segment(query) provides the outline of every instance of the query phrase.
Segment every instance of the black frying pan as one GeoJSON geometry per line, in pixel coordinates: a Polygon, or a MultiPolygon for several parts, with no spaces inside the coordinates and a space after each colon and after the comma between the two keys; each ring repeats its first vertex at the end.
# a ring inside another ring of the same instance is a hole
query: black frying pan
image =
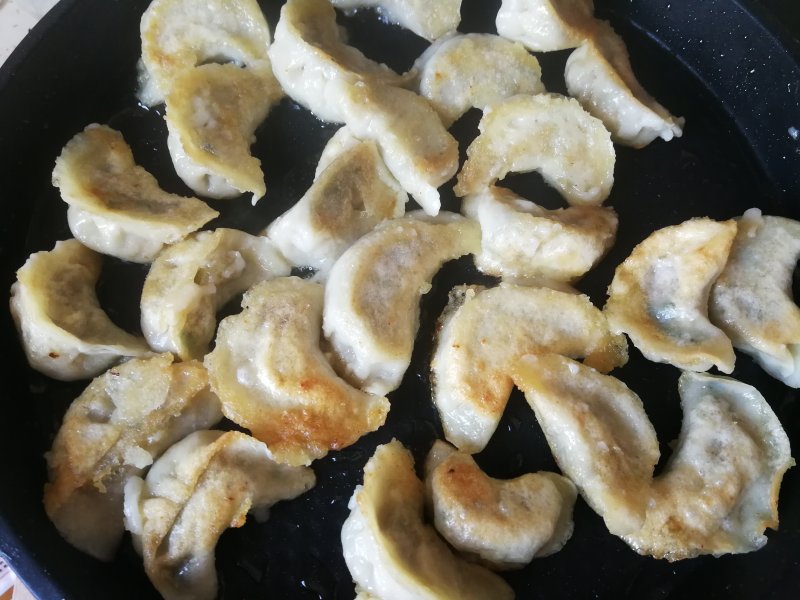
{"type": "MultiPolygon", "coordinates": [[[[628,42],[634,68],[644,86],[675,113],[688,118],[684,138],[667,143],[657,142],[642,150],[617,149],[616,183],[609,201],[621,215],[617,246],[580,285],[601,306],[614,268],[651,230],[698,215],[727,219],[757,205],[767,213],[800,218],[800,143],[789,134],[789,127],[800,129],[800,68],[798,43],[780,27],[800,33],[800,9],[794,0],[771,0],[760,3],[731,0],[597,0],[597,15],[609,19],[628,42]]],[[[133,94],[135,63],[139,53],[138,22],[148,0],[63,0],[31,33],[0,71],[0,192],[7,210],[0,227],[1,288],[7,290],[27,255],[68,236],[64,205],[49,182],[54,159],[67,139],[92,121],[106,122],[124,131],[139,162],[152,171],[169,191],[189,193],[170,168],[161,115],[138,108],[133,94]]],[[[315,463],[319,485],[298,500],[275,507],[267,524],[251,523],[223,535],[216,554],[223,598],[353,598],[353,584],[342,560],[339,533],[348,500],[375,445],[397,436],[421,459],[441,430],[429,398],[430,331],[453,283],[481,281],[468,259],[447,265],[422,303],[422,324],[412,364],[401,388],[391,395],[392,409],[387,425],[354,446],[315,463]]],[[[113,563],[104,565],[66,545],[46,518],[40,501],[46,470],[43,459],[68,404],[86,385],[56,383],[28,369],[7,311],[0,312],[5,351],[1,367],[5,389],[0,426],[0,551],[40,598],[157,598],[127,540],[113,563]]],[[[695,559],[672,564],[639,556],[605,530],[601,520],[579,500],[575,513],[575,535],[561,552],[507,576],[520,598],[686,598],[800,598],[800,471],[792,469],[785,478],[780,501],[781,526],[763,550],[747,555],[695,559]]],[[[253,210],[245,200],[214,204],[224,213],[216,224],[257,231],[299,197],[309,184],[319,152],[336,127],[324,126],[286,99],[260,128],[255,149],[269,177],[270,194],[253,210]]],[[[492,475],[505,477],[555,466],[537,424],[521,397],[515,393],[495,438],[477,459],[492,475]]],[[[642,397],[666,454],[680,427],[676,368],[646,362],[634,349],[629,365],[615,373],[642,397]]],[[[378,24],[372,12],[345,21],[354,44],[397,69],[406,69],[426,44],[406,31],[378,24]]],[[[136,299],[145,270],[109,259],[98,294],[121,325],[137,329],[136,299]]],[[[779,415],[798,455],[800,447],[800,410],[797,393],[765,375],[741,354],[734,376],[759,388],[779,415]]],[[[498,1],[463,0],[463,31],[492,31],[498,1]]],[[[553,204],[557,196],[533,176],[509,177],[506,184],[540,203],[553,204]]],[[[548,89],[563,92],[561,77],[566,52],[541,57],[548,89]]],[[[477,114],[472,112],[453,127],[464,146],[476,133],[477,114]]],[[[279,2],[261,2],[272,26],[277,22],[279,2]]],[[[447,208],[458,209],[448,187],[443,196],[447,208]]]]}

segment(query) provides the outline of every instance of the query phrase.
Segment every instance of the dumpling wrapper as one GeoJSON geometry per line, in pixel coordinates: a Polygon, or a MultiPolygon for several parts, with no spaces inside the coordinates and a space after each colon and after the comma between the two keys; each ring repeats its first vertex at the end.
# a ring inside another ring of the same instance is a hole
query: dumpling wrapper
{"type": "Polygon", "coordinates": [[[750,209],[738,222],[738,230],[726,265],[711,289],[709,308],[711,321],[729,336],[735,347],[751,355],[769,373],[791,387],[800,388],[800,310],[792,298],[793,273],[800,254],[800,223],[786,218],[761,215],[757,209],[750,209]]]}
{"type": "Polygon", "coordinates": [[[436,530],[455,548],[495,569],[510,569],[521,568],[537,557],[547,556],[560,550],[571,537],[573,530],[572,512],[577,493],[576,488],[569,479],[550,472],[528,473],[510,480],[497,480],[486,475],[469,455],[458,451],[448,444],[437,440],[431,449],[425,464],[427,498],[432,508],[436,530]]]}
{"type": "Polygon", "coordinates": [[[217,597],[217,576],[215,566],[215,547],[220,536],[227,528],[243,526],[248,512],[255,512],[257,517],[266,515],[269,507],[282,500],[294,499],[315,485],[315,474],[310,468],[285,466],[276,462],[266,445],[243,433],[204,430],[193,433],[172,447],[153,465],[144,481],[139,478],[132,479],[125,487],[125,524],[144,560],[145,570],[150,580],[165,600],[212,600],[217,597]]]}
{"type": "Polygon", "coordinates": [[[425,212],[434,216],[439,212],[441,204],[438,188],[451,179],[458,169],[458,143],[446,130],[436,112],[426,100],[411,91],[376,83],[359,82],[355,84],[336,84],[341,89],[340,100],[345,122],[356,137],[376,142],[387,168],[407,192],[412,195],[425,212]]]}
{"type": "Polygon", "coordinates": [[[638,396],[617,379],[600,373],[588,366],[556,354],[541,354],[524,356],[513,366],[513,381],[522,391],[534,411],[556,461],[563,472],[577,487],[589,506],[603,518],[610,532],[619,537],[639,531],[644,524],[653,472],[660,455],[656,433],[638,396]]]}
{"type": "Polygon", "coordinates": [[[217,217],[219,213],[198,199],[179,196],[162,190],[153,176],[135,163],[131,150],[119,132],[104,125],[91,124],[71,139],[65,146],[57,160],[53,173],[53,185],[58,187],[62,198],[69,206],[67,216],[72,234],[85,245],[99,252],[126,260],[143,263],[150,262],[166,244],[173,243],[217,217]]]}
{"type": "Polygon", "coordinates": [[[293,465],[308,464],[334,450],[344,448],[383,424],[390,407],[386,398],[365,393],[349,385],[335,374],[319,347],[320,328],[322,319],[323,289],[319,284],[293,277],[276,279],[255,285],[244,296],[242,313],[224,319],[219,326],[215,349],[205,359],[213,389],[220,397],[225,415],[234,422],[251,430],[253,435],[267,444],[276,460],[293,465]]]}
{"type": "Polygon", "coordinates": [[[593,306],[588,297],[544,288],[535,288],[504,283],[498,287],[486,290],[478,286],[458,286],[451,293],[450,302],[439,322],[439,332],[431,364],[432,397],[441,419],[446,439],[464,452],[477,453],[486,446],[500,421],[513,387],[512,368],[520,356],[530,353],[552,352],[574,357],[584,357],[587,363],[603,371],[608,371],[627,362],[627,345],[623,336],[613,335],[602,312],[593,306]]]}
{"type": "Polygon", "coordinates": [[[256,0],[205,0],[201,3],[194,0],[152,0],[143,15],[140,25],[142,48],[139,97],[145,105],[152,106],[163,101],[175,78],[182,72],[203,64],[228,62],[247,67],[262,67],[269,64],[267,53],[271,40],[268,25],[256,0]]]}
{"type": "Polygon", "coordinates": [[[336,12],[327,0],[289,0],[281,9],[280,18],[275,30],[275,39],[269,51],[274,73],[286,93],[297,102],[307,108],[321,120],[340,123],[346,121],[342,105],[342,93],[354,83],[366,80],[401,86],[407,78],[396,73],[386,66],[370,60],[354,47],[347,45],[342,30],[336,23],[336,12]]]}
{"type": "Polygon", "coordinates": [[[713,365],[726,374],[733,371],[735,356],[730,339],[708,320],[708,302],[711,286],[724,267],[737,229],[736,221],[717,222],[707,218],[694,218],[677,225],[657,230],[640,243],[617,269],[608,291],[609,296],[604,310],[613,331],[626,334],[648,360],[672,364],[681,369],[704,371],[713,365]]]}
{"type": "Polygon", "coordinates": [[[490,105],[517,94],[534,94],[546,92],[541,80],[541,70],[538,60],[521,45],[495,35],[471,33],[447,36],[432,44],[416,61],[415,68],[418,72],[418,92],[429,101],[438,112],[444,124],[448,127],[471,108],[483,110],[490,105]]]}
{"type": "Polygon", "coordinates": [[[341,538],[345,561],[361,597],[445,600],[457,598],[465,600],[510,599],[514,597],[513,591],[503,579],[484,568],[457,558],[432,527],[423,522],[424,484],[415,476],[413,458],[400,442],[395,441],[379,446],[365,466],[363,487],[358,485],[348,505],[351,511],[342,528],[341,538]]]}
{"type": "Polygon", "coordinates": [[[491,187],[480,193],[464,197],[461,212],[480,223],[482,236],[482,250],[476,257],[476,265],[483,272],[508,279],[533,282],[540,281],[573,282],[589,271],[606,253],[615,241],[618,219],[613,208],[589,206],[573,206],[565,209],[547,210],[503,188],[491,187]]]}
{"type": "Polygon", "coordinates": [[[585,110],[602,121],[611,133],[615,142],[636,148],[644,147],[658,137],[666,141],[681,136],[685,119],[673,116],[646,91],[637,80],[632,70],[627,49],[623,39],[605,22],[597,21],[590,35],[567,59],[564,76],[568,93],[579,101],[585,110]]]}
{"type": "Polygon", "coordinates": [[[382,19],[405,28],[430,41],[434,41],[448,33],[455,31],[461,20],[460,8],[462,0],[437,0],[433,2],[429,0],[331,0],[331,4],[339,9],[350,10],[365,7],[372,7],[376,8],[382,19]]]}
{"type": "Polygon", "coordinates": [[[730,378],[685,372],[678,383],[684,415],[681,432],[673,453],[663,473],[654,480],[644,526],[640,531],[625,537],[626,542],[639,553],[673,561],[705,554],[719,555],[754,551],[766,545],[765,528],[778,528],[778,497],[783,473],[796,462],[792,459],[789,440],[778,419],[762,395],[754,388],[730,378]]]}
{"type": "Polygon", "coordinates": [[[430,288],[430,281],[445,262],[479,250],[480,234],[476,223],[453,213],[442,213],[434,219],[415,212],[404,218],[388,221],[360,239],[341,256],[332,269],[325,290],[323,328],[336,360],[348,379],[366,391],[377,394],[385,394],[397,388],[410,362],[419,320],[419,300],[430,288]]]}
{"type": "Polygon", "coordinates": [[[220,228],[215,230],[199,232],[164,250],[152,264],[144,283],[141,299],[141,323],[144,334],[151,348],[160,351],[169,351],[184,359],[201,359],[207,352],[217,326],[216,314],[227,302],[259,281],[289,275],[291,268],[272,241],[264,237],[253,236],[239,230],[220,228]]]}
{"type": "Polygon", "coordinates": [[[166,96],[166,121],[169,132],[168,145],[176,172],[191,189],[202,196],[221,199],[235,197],[243,193],[251,193],[253,205],[267,192],[260,161],[250,153],[250,146],[255,140],[254,132],[283,93],[268,64],[261,67],[244,69],[232,64],[221,65],[212,63],[186,70],[176,76],[166,96]]]}
{"type": "Polygon", "coordinates": [[[499,35],[522,44],[529,50],[537,52],[547,52],[578,47],[588,35],[587,30],[593,25],[593,0],[502,0],[501,5],[496,17],[496,27],[499,35]]]}
{"type": "Polygon", "coordinates": [[[199,362],[174,363],[171,354],[160,354],[147,359],[134,359],[111,369],[93,381],[69,407],[51,449],[46,455],[50,481],[44,486],[44,506],[48,516],[69,543],[100,560],[110,560],[123,536],[123,488],[130,478],[141,474],[168,447],[195,430],[208,428],[223,418],[219,401],[209,389],[206,371],[199,362]]]}
{"type": "Polygon", "coordinates": [[[124,357],[142,356],[150,352],[143,338],[129,334],[114,324],[100,305],[95,290],[102,266],[102,257],[75,239],[57,242],[53,250],[34,253],[17,272],[17,280],[11,287],[10,308],[30,366],[54,379],[69,381],[94,377],[124,357]]]}
{"type": "Polygon", "coordinates": [[[331,138],[320,160],[331,161],[318,171],[313,184],[295,205],[268,226],[266,233],[276,244],[287,259],[297,266],[310,266],[318,270],[317,279],[324,278],[337,258],[354,242],[384,220],[399,217],[404,214],[407,195],[387,169],[374,142],[357,140],[345,127],[331,138]]]}
{"type": "Polygon", "coordinates": [[[460,172],[454,191],[459,196],[481,193],[509,173],[538,171],[546,182],[557,190],[570,205],[599,205],[609,196],[613,182],[615,152],[610,135],[601,122],[585,111],[576,100],[553,94],[541,94],[534,96],[519,95],[487,109],[479,124],[480,133],[467,149],[467,159],[460,172]]]}

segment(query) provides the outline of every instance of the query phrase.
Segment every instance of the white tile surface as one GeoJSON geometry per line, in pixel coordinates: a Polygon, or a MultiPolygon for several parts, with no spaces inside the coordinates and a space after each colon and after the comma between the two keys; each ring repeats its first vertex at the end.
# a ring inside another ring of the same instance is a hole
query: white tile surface
{"type": "Polygon", "coordinates": [[[0,64],[4,63],[12,51],[28,32],[51,7],[56,4],[57,0],[0,0],[0,64]]]}

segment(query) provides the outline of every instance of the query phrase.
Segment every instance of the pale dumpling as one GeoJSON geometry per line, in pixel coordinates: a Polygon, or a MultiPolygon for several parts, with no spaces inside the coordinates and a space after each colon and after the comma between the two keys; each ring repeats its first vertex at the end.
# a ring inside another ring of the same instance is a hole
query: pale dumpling
{"type": "Polygon", "coordinates": [[[421,95],[431,102],[447,127],[472,108],[483,110],[489,105],[518,94],[535,94],[544,92],[545,88],[541,81],[541,69],[537,59],[521,45],[495,35],[470,33],[450,35],[431,45],[416,61],[415,67],[418,72],[418,88],[421,95]]]}
{"type": "Polygon", "coordinates": [[[785,218],[761,215],[757,209],[750,209],[738,222],[738,229],[726,266],[711,289],[709,308],[711,321],[729,336],[735,347],[751,355],[769,373],[791,387],[800,387],[800,310],[792,298],[792,283],[794,270],[800,254],[800,222],[785,218]]]}
{"type": "Polygon", "coordinates": [[[176,74],[165,96],[169,151],[177,173],[196,194],[212,198],[232,198],[244,193],[251,193],[253,205],[267,192],[259,159],[250,154],[250,146],[255,140],[254,131],[266,117],[271,107],[281,99],[283,93],[268,63],[262,66],[243,69],[234,64],[205,64],[176,74]]]}
{"type": "Polygon", "coordinates": [[[104,125],[92,124],[68,142],[57,159],[53,174],[53,184],[58,187],[62,198],[69,206],[67,216],[72,234],[85,245],[99,252],[130,261],[144,263],[152,261],[165,244],[176,242],[219,215],[199,199],[183,197],[163,191],[153,176],[135,163],[131,150],[119,132],[104,125]]]}
{"type": "Polygon", "coordinates": [[[275,30],[275,40],[269,52],[275,75],[286,93],[293,99],[307,108],[320,119],[331,122],[346,122],[341,95],[350,85],[363,80],[378,81],[392,85],[401,85],[405,79],[385,65],[371,61],[355,48],[346,44],[343,33],[337,24],[335,10],[327,0],[289,0],[281,9],[280,18],[275,30]]]}
{"type": "Polygon", "coordinates": [[[184,359],[201,359],[207,352],[217,326],[216,313],[235,296],[262,280],[289,275],[291,267],[271,241],[265,237],[253,236],[239,230],[220,228],[215,230],[199,232],[164,250],[152,264],[144,283],[141,300],[141,321],[142,329],[150,347],[159,351],[169,351],[184,359]]]}
{"type": "Polygon", "coordinates": [[[586,110],[603,122],[616,142],[637,148],[643,147],[658,137],[666,141],[681,136],[684,119],[671,115],[668,110],[651,97],[638,81],[633,73],[625,43],[607,22],[597,21],[592,28],[591,34],[567,59],[564,76],[569,95],[577,99],[586,110]]]}
{"type": "Polygon", "coordinates": [[[636,246],[630,256],[617,268],[608,292],[609,296],[604,311],[613,330],[618,333],[625,332],[645,357],[652,361],[668,363],[683,369],[703,371],[714,365],[722,372],[729,373],[733,370],[735,355],[729,338],[708,320],[708,300],[711,286],[724,267],[737,229],[736,221],[719,222],[706,218],[697,218],[657,230],[636,246]]]}
{"type": "Polygon", "coordinates": [[[518,358],[526,353],[554,352],[576,358],[584,357],[587,363],[606,372],[627,362],[627,346],[623,336],[613,335],[604,316],[586,296],[549,289],[505,284],[487,290],[477,286],[458,286],[451,293],[450,302],[439,322],[439,332],[431,364],[434,403],[439,413],[446,439],[463,451],[475,454],[485,447],[498,425],[513,387],[512,368],[518,358]]]}
{"type": "Polygon", "coordinates": [[[530,50],[538,52],[547,52],[577,47],[587,36],[587,31],[593,23],[593,0],[502,0],[496,19],[496,26],[498,34],[504,37],[521,43],[530,50]]]}
{"type": "Polygon", "coordinates": [[[556,461],[563,472],[576,485],[587,502],[604,520],[609,531],[618,536],[629,535],[639,531],[644,524],[653,472],[660,455],[656,433],[638,396],[619,380],[563,356],[552,354],[523,356],[513,367],[513,381],[522,391],[534,411],[556,461]]]}
{"type": "Polygon", "coordinates": [[[560,550],[572,535],[573,527],[572,512],[577,493],[575,487],[569,479],[550,472],[528,473],[510,480],[497,480],[486,475],[469,454],[459,452],[447,443],[437,440],[429,452],[425,466],[428,501],[431,505],[436,529],[454,548],[496,569],[511,569],[523,567],[536,557],[547,556],[560,550]]]}
{"type": "Polygon", "coordinates": [[[375,143],[354,138],[345,127],[330,140],[319,162],[330,161],[318,173],[313,184],[294,206],[270,224],[265,232],[276,244],[287,259],[297,266],[310,266],[318,271],[317,278],[324,278],[337,258],[355,241],[382,221],[403,215],[408,197],[386,167],[375,143]]]}
{"type": "Polygon", "coordinates": [[[459,196],[480,193],[509,173],[538,171],[546,182],[555,188],[570,205],[599,205],[609,196],[613,182],[615,154],[610,135],[601,122],[585,111],[575,100],[553,94],[540,94],[535,96],[519,95],[488,108],[479,124],[480,133],[467,150],[467,159],[460,172],[454,191],[459,196]]]}
{"type": "Polygon", "coordinates": [[[64,538],[77,548],[101,560],[111,560],[123,534],[123,488],[130,478],[141,474],[168,447],[193,431],[210,427],[222,418],[219,401],[209,389],[206,370],[196,361],[178,363],[166,352],[146,359],[134,359],[110,370],[94,380],[69,407],[51,449],[46,455],[50,480],[44,487],[44,508],[64,538]]]}
{"type": "Polygon", "coordinates": [[[615,241],[618,219],[613,208],[590,206],[574,206],[564,209],[548,210],[505,189],[493,186],[480,193],[467,196],[462,201],[462,212],[480,223],[482,238],[481,252],[476,256],[476,266],[485,273],[517,281],[573,282],[590,270],[605,254],[615,241]]]}
{"type": "Polygon", "coordinates": [[[241,432],[196,431],[173,446],[153,465],[144,481],[134,478],[125,486],[125,524],[143,558],[146,574],[165,600],[211,600],[217,597],[217,576],[215,566],[215,546],[221,534],[229,527],[242,527],[249,512],[264,516],[269,507],[280,501],[295,498],[315,485],[314,471],[305,467],[292,467],[277,463],[265,444],[241,432]]]}
{"type": "Polygon", "coordinates": [[[397,388],[409,364],[419,321],[419,300],[430,288],[430,280],[445,262],[469,253],[476,253],[480,247],[480,233],[476,223],[453,213],[442,213],[437,217],[427,217],[418,212],[405,217],[388,221],[360,239],[339,258],[331,271],[325,290],[323,328],[339,366],[349,380],[365,390],[377,394],[385,394],[397,388]]]}
{"type": "Polygon", "coordinates": [[[401,26],[430,41],[435,40],[450,32],[455,31],[459,24],[461,19],[460,9],[462,0],[331,0],[331,4],[342,9],[356,9],[362,7],[373,7],[377,9],[380,16],[390,22],[401,26]]]}
{"type": "Polygon", "coordinates": [[[17,272],[17,280],[11,287],[10,309],[22,341],[27,359],[33,368],[52,378],[67,381],[92,378],[125,357],[140,356],[150,352],[143,338],[129,334],[114,324],[99,304],[95,289],[102,267],[102,257],[76,240],[58,241],[52,251],[34,252],[17,272]]]}
{"type": "Polygon", "coordinates": [[[267,53],[270,42],[270,34],[267,22],[256,0],[152,0],[142,17],[140,28],[142,43],[142,52],[139,97],[145,105],[153,105],[162,102],[174,80],[182,71],[207,63],[233,63],[241,67],[261,67],[268,63],[267,53]]]}
{"type": "Polygon", "coordinates": [[[242,313],[224,319],[219,326],[215,349],[205,359],[213,389],[220,397],[225,415],[268,445],[275,459],[288,464],[307,464],[331,451],[348,446],[383,424],[389,409],[386,398],[362,392],[338,377],[326,360],[319,346],[323,305],[323,287],[319,284],[292,277],[276,279],[258,284],[245,293],[242,313]]]}
{"type": "Polygon", "coordinates": [[[348,506],[351,511],[342,528],[341,537],[345,561],[361,598],[398,599],[463,600],[510,599],[514,597],[513,591],[503,579],[484,568],[456,557],[447,545],[423,519],[424,499],[424,485],[415,475],[413,458],[400,442],[395,441],[379,446],[365,466],[363,486],[357,486],[348,506]]]}

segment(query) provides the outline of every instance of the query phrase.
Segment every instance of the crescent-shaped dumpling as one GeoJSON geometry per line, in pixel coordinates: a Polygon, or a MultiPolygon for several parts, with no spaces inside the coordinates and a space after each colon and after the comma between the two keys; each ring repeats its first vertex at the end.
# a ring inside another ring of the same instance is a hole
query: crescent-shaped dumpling
{"type": "Polygon", "coordinates": [[[333,450],[349,446],[363,435],[380,427],[384,422],[390,405],[385,398],[365,393],[350,386],[336,375],[319,348],[319,341],[323,299],[322,285],[293,277],[277,279],[257,284],[244,295],[242,313],[224,319],[220,324],[214,351],[206,356],[205,363],[209,371],[212,388],[220,397],[225,415],[234,422],[251,430],[254,436],[268,444],[276,460],[290,464],[307,464],[333,450]]]}
{"type": "Polygon", "coordinates": [[[609,297],[604,310],[613,331],[627,333],[633,343],[649,361],[668,363],[683,369],[703,371],[714,365],[723,372],[730,373],[733,369],[735,357],[730,339],[708,320],[708,300],[711,286],[724,267],[737,229],[736,221],[717,222],[707,218],[695,218],[674,226],[666,227],[656,231],[634,248],[630,256],[617,268],[608,292],[609,297]]]}
{"type": "Polygon", "coordinates": [[[660,455],[656,434],[638,396],[616,378],[602,374],[585,365],[556,354],[527,355],[513,366],[513,381],[523,392],[534,411],[556,461],[563,472],[576,485],[587,502],[603,519],[610,532],[620,537],[640,530],[645,520],[652,475],[660,455]]]}
{"type": "Polygon", "coordinates": [[[217,326],[216,312],[235,296],[261,280],[289,275],[291,268],[273,243],[265,237],[253,236],[238,230],[222,228],[211,231],[199,232],[164,250],[152,264],[144,283],[141,299],[141,326],[150,347],[156,350],[172,352],[184,360],[192,358],[201,359],[207,352],[217,326]]]}
{"type": "Polygon", "coordinates": [[[182,72],[202,64],[230,62],[240,66],[253,67],[268,65],[267,51],[270,43],[270,32],[263,14],[256,0],[152,0],[142,17],[140,28],[142,43],[142,68],[139,96],[143,103],[150,106],[162,102],[176,77],[182,72]]]}
{"type": "Polygon", "coordinates": [[[800,387],[800,310],[791,297],[793,273],[800,254],[800,223],[786,218],[770,216],[762,217],[757,209],[750,209],[738,222],[738,230],[726,265],[711,290],[709,309],[711,320],[729,336],[735,347],[751,355],[769,373],[791,387],[800,387]]]}
{"type": "Polygon", "coordinates": [[[495,35],[471,33],[448,36],[431,45],[416,61],[415,66],[418,71],[418,88],[421,95],[430,101],[439,114],[445,125],[449,126],[472,107],[483,110],[490,105],[517,94],[535,94],[544,92],[545,88],[541,81],[541,70],[538,60],[521,45],[495,35]]]}
{"type": "Polygon", "coordinates": [[[438,188],[451,179],[458,169],[458,143],[446,130],[436,112],[426,100],[411,91],[375,83],[359,82],[355,84],[341,84],[341,106],[346,123],[356,137],[377,142],[386,166],[401,185],[430,216],[438,214],[441,204],[438,188]]]}
{"type": "Polygon", "coordinates": [[[355,139],[345,127],[331,138],[320,160],[331,161],[317,175],[313,184],[294,206],[270,224],[265,233],[277,244],[285,257],[295,265],[314,267],[324,277],[335,261],[352,243],[384,220],[403,216],[407,195],[387,169],[374,142],[355,139]]]}
{"type": "Polygon", "coordinates": [[[496,26],[498,34],[508,39],[522,43],[528,50],[546,52],[567,49],[577,47],[587,36],[587,31],[593,23],[593,0],[502,0],[496,19],[496,26]]]}
{"type": "Polygon", "coordinates": [[[169,449],[151,468],[145,481],[135,477],[125,487],[125,523],[143,557],[145,570],[152,583],[166,600],[211,600],[217,597],[217,576],[215,566],[215,546],[221,534],[229,527],[241,527],[245,522],[248,512],[264,515],[267,508],[280,501],[295,498],[315,485],[315,475],[310,468],[285,466],[276,462],[266,445],[247,435],[236,431],[225,432],[205,430],[193,433],[169,449]]]}
{"type": "Polygon", "coordinates": [[[94,377],[122,358],[145,355],[150,351],[144,340],[128,333],[116,326],[100,306],[95,290],[102,266],[102,257],[75,240],[58,241],[52,251],[34,252],[17,272],[17,280],[11,287],[10,309],[20,335],[28,361],[33,368],[52,378],[67,381],[94,377]]]}
{"type": "Polygon", "coordinates": [[[599,205],[608,197],[613,183],[615,152],[609,133],[600,121],[585,111],[577,101],[553,94],[542,94],[534,96],[519,95],[488,108],[479,124],[480,133],[467,150],[467,159],[460,172],[454,191],[459,196],[480,193],[510,172],[523,172],[538,171],[546,182],[558,190],[569,204],[599,205]]]}
{"type": "Polygon", "coordinates": [[[438,409],[446,438],[463,452],[476,453],[484,448],[498,425],[513,387],[511,372],[514,362],[526,353],[554,352],[572,357],[585,357],[586,362],[604,371],[610,370],[627,362],[627,349],[624,337],[611,334],[605,317],[586,296],[547,289],[505,284],[486,290],[476,286],[459,286],[451,292],[450,302],[440,321],[440,329],[431,365],[434,403],[438,409]]]}
{"type": "Polygon", "coordinates": [[[501,578],[484,568],[457,558],[432,527],[423,523],[424,485],[415,475],[413,458],[400,442],[394,440],[387,444],[379,446],[364,468],[364,486],[358,486],[349,502],[350,513],[342,528],[341,537],[345,561],[356,585],[356,591],[365,597],[387,599],[393,598],[482,600],[489,599],[498,600],[514,598],[513,591],[501,578]]]}
{"type": "Polygon", "coordinates": [[[119,132],[104,125],[91,124],[69,141],[58,158],[53,173],[53,184],[59,188],[63,200],[69,205],[68,220],[72,234],[85,245],[99,252],[134,262],[151,262],[165,244],[174,243],[219,215],[199,199],[183,197],[163,191],[153,176],[135,163],[131,150],[119,132]]]}
{"type": "Polygon", "coordinates": [[[209,389],[206,371],[199,362],[174,363],[171,354],[160,354],[147,359],[134,359],[110,370],[94,380],[69,407],[51,449],[46,455],[50,479],[44,489],[44,506],[48,515],[65,539],[78,548],[102,560],[110,560],[123,535],[123,488],[129,479],[140,474],[169,446],[193,431],[210,427],[222,418],[219,401],[209,389]]]}
{"type": "Polygon", "coordinates": [[[432,2],[428,0],[331,0],[331,4],[338,8],[346,10],[364,7],[372,7],[376,8],[382,19],[405,28],[430,41],[435,40],[450,32],[455,31],[461,20],[460,8],[462,0],[436,0],[432,2]]]}
{"type": "Polygon", "coordinates": [[[385,65],[371,61],[355,48],[346,44],[343,33],[336,21],[336,12],[327,0],[289,0],[282,8],[276,29],[274,42],[269,51],[275,75],[286,93],[293,99],[310,110],[320,119],[331,122],[345,122],[341,96],[342,92],[355,82],[366,80],[378,81],[393,85],[401,85],[406,79],[385,65]]]}
{"type": "Polygon", "coordinates": [[[482,250],[476,257],[476,264],[482,272],[519,281],[542,281],[573,282],[590,270],[605,254],[615,241],[618,219],[613,208],[590,206],[573,206],[565,209],[547,210],[505,189],[493,186],[480,193],[464,197],[462,205],[462,213],[480,222],[482,237],[482,250]]]}
{"type": "Polygon", "coordinates": [[[436,218],[427,218],[416,212],[404,218],[388,221],[360,239],[341,256],[332,269],[325,290],[323,328],[337,360],[349,379],[367,391],[377,394],[385,394],[397,388],[409,364],[419,321],[419,300],[430,288],[430,280],[445,262],[480,249],[480,234],[477,224],[453,213],[442,213],[436,218]]]}
{"type": "Polygon", "coordinates": [[[265,66],[244,69],[234,64],[207,64],[183,71],[175,77],[165,99],[169,150],[176,172],[191,189],[200,195],[213,198],[231,198],[246,192],[253,194],[253,204],[267,192],[259,159],[250,154],[250,147],[255,139],[254,132],[283,93],[267,62],[265,66]]]}
{"type": "Polygon", "coordinates": [[[684,119],[676,117],[649,95],[636,78],[632,70],[627,49],[624,42],[607,22],[597,21],[593,26],[591,35],[567,58],[564,77],[569,95],[577,99],[586,110],[603,122],[616,142],[637,148],[645,146],[658,137],[668,141],[675,137],[681,137],[684,119]]]}
{"type": "Polygon", "coordinates": [[[486,475],[470,455],[457,451],[447,443],[437,440],[429,452],[425,465],[428,500],[432,506],[435,528],[456,549],[478,559],[494,569],[511,569],[523,567],[534,558],[550,555],[560,550],[570,538],[573,530],[572,511],[577,494],[575,487],[569,479],[550,472],[528,473],[511,480],[497,480],[486,475]]]}

